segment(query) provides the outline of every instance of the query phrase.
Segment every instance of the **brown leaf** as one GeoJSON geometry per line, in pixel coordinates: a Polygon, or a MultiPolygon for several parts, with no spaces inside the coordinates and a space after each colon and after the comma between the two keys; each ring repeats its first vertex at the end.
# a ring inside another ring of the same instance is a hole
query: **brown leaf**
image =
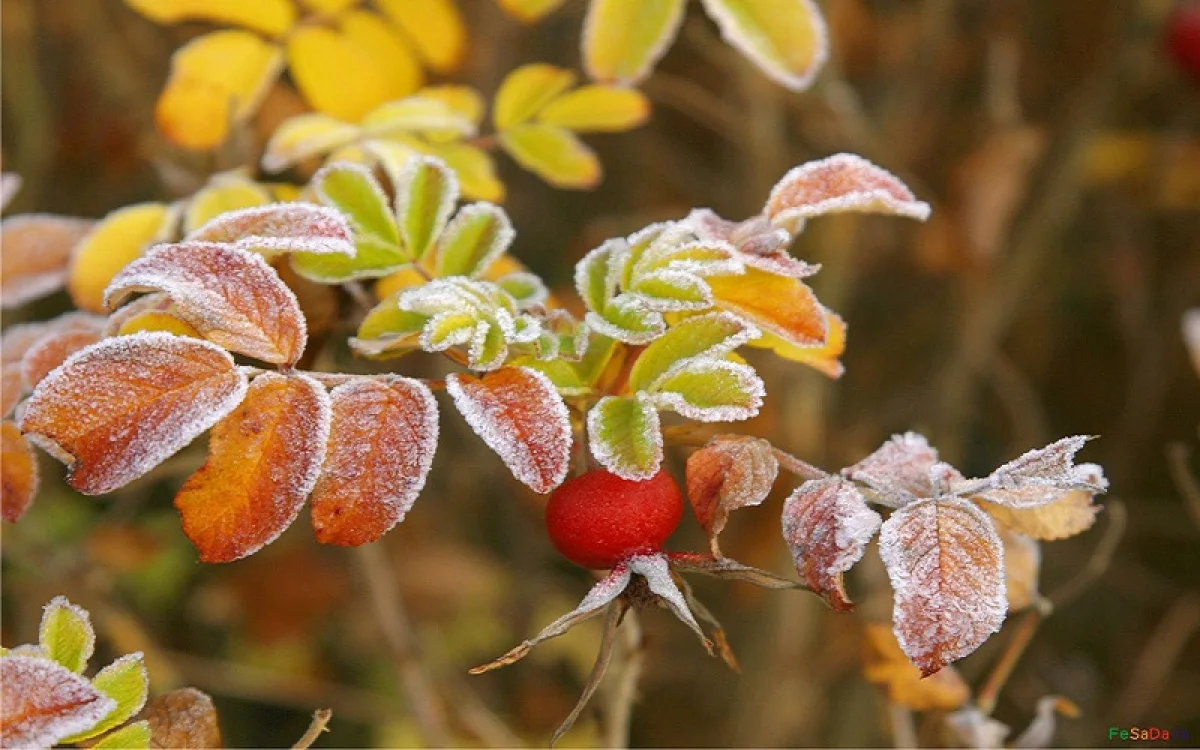
{"type": "Polygon", "coordinates": [[[151,748],[223,748],[217,714],[211,698],[195,688],[181,688],[159,695],[148,702],[139,717],[148,721],[151,731],[151,748]]]}
{"type": "Polygon", "coordinates": [[[725,526],[730,512],[739,508],[761,504],[771,491],[778,473],[778,462],[768,441],[758,438],[736,435],[717,435],[705,446],[689,456],[686,469],[688,498],[698,521],[709,537],[716,555],[717,537],[725,526]]]}
{"type": "Polygon", "coordinates": [[[195,230],[185,238],[184,243],[212,243],[229,244],[244,250],[270,255],[291,252],[303,252],[325,254],[338,254],[353,257],[356,252],[351,229],[345,217],[337,210],[309,203],[295,202],[251,207],[222,213],[195,230]]]}
{"type": "Polygon", "coordinates": [[[1018,611],[1031,605],[1040,597],[1038,586],[1041,557],[1039,543],[1030,537],[1013,531],[1002,526],[998,529],[1004,549],[1004,562],[1007,600],[1009,611],[1018,611]]]}
{"type": "Polygon", "coordinates": [[[0,517],[14,523],[19,520],[34,498],[39,482],[39,472],[36,456],[15,422],[5,420],[0,425],[0,517]]]}
{"type": "Polygon", "coordinates": [[[213,428],[207,462],[183,484],[174,501],[182,516],[184,532],[198,549],[203,562],[227,562],[250,555],[275,539],[292,523],[315,484],[329,436],[331,414],[330,399],[323,386],[303,374],[283,375],[269,372],[254,378],[241,405],[213,428]]]}
{"type": "Polygon", "coordinates": [[[990,517],[969,501],[954,498],[921,500],[899,509],[882,525],[879,548],[895,593],[894,629],[905,654],[928,676],[953,661],[972,652],[1000,627],[1008,610],[1003,571],[1003,548],[990,517]]]}
{"type": "Polygon", "coordinates": [[[886,691],[889,702],[918,711],[936,710],[941,711],[957,710],[970,698],[970,689],[954,667],[947,667],[928,677],[923,677],[920,670],[909,661],[901,649],[891,628],[883,623],[867,623],[865,635],[864,674],[867,680],[878,685],[886,691]]]}
{"type": "Polygon", "coordinates": [[[79,326],[51,333],[45,336],[27,350],[21,361],[21,370],[23,385],[28,389],[34,388],[52,371],[60,365],[72,354],[101,340],[103,320],[96,317],[94,327],[79,326]]]}
{"type": "Polygon", "coordinates": [[[86,494],[101,494],[117,488],[141,476],[208,429],[239,403],[246,391],[246,379],[227,352],[207,342],[160,333],[141,333],[123,337],[106,339],[75,354],[41,382],[30,398],[20,426],[32,441],[69,466],[71,486],[86,494]]]}
{"type": "Polygon", "coordinates": [[[423,487],[438,443],[438,411],[431,391],[420,381],[393,376],[384,380],[360,379],[337,387],[331,392],[332,422],[323,467],[311,498],[312,522],[320,543],[356,546],[377,540],[406,516],[423,487]]]}
{"type": "Polygon", "coordinates": [[[1032,508],[1018,509],[980,500],[979,504],[992,518],[1013,531],[1044,541],[1051,541],[1068,538],[1084,531],[1092,526],[1101,508],[1093,503],[1094,494],[1083,489],[1066,493],[1050,504],[1032,508]]]}
{"type": "Polygon", "coordinates": [[[446,387],[456,406],[473,430],[501,457],[517,479],[539,493],[549,493],[565,479],[568,468],[572,443],[572,432],[568,410],[556,388],[545,375],[525,367],[505,367],[478,378],[457,372],[446,378],[446,387]]]}
{"type": "Polygon", "coordinates": [[[930,473],[939,463],[938,451],[929,444],[924,436],[914,432],[894,435],[873,453],[842,472],[847,478],[865,484],[877,492],[879,501],[894,507],[899,507],[916,499],[937,495],[930,473]]]}
{"type": "Polygon", "coordinates": [[[895,176],[859,156],[843,153],[793,168],[774,186],[763,211],[777,226],[798,226],[807,218],[833,213],[850,212],[884,213],[924,220],[931,214],[928,204],[918,201],[909,189],[895,176]]]}
{"type": "Polygon", "coordinates": [[[91,220],[47,214],[28,214],[6,218],[0,224],[0,306],[7,308],[15,307],[58,290],[65,280],[67,266],[73,249],[94,224],[91,220]]]}
{"type": "Polygon", "coordinates": [[[112,309],[132,293],[162,291],[178,305],[179,314],[209,340],[229,350],[271,363],[294,364],[303,352],[307,337],[306,324],[296,297],[262,257],[232,246],[201,243],[159,245],[118,273],[105,291],[104,304],[112,309]]]}
{"type": "Polygon", "coordinates": [[[852,482],[839,477],[807,481],[793,492],[785,502],[783,513],[783,536],[791,550],[799,575],[813,591],[819,593],[835,610],[846,611],[854,609],[843,587],[843,574],[861,559],[870,540],[880,528],[881,517],[868,507],[862,494],[852,482]]]}
{"type": "Polygon", "coordinates": [[[10,654],[0,658],[0,729],[0,743],[5,747],[50,747],[62,739],[91,728],[116,707],[116,702],[103,694],[84,678],[51,660],[10,654]]]}

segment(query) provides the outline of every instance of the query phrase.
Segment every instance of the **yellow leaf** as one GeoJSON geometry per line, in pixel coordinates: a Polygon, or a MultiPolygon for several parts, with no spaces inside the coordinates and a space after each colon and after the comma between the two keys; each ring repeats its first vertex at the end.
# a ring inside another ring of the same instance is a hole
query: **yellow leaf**
{"type": "Polygon", "coordinates": [[[341,12],[357,4],[360,0],[299,0],[302,5],[318,13],[331,16],[341,12]]]}
{"type": "Polygon", "coordinates": [[[466,48],[466,31],[460,14],[454,0],[376,0],[376,4],[406,35],[413,43],[421,57],[429,67],[438,72],[452,72],[460,64],[466,48]]]}
{"type": "Polygon", "coordinates": [[[808,88],[828,56],[828,36],[825,23],[816,4],[811,0],[703,0],[704,7],[720,28],[724,39],[736,48],[772,79],[791,90],[796,91],[808,88]]]}
{"type": "Polygon", "coordinates": [[[600,182],[602,174],[601,166],[595,154],[569,131],[555,126],[540,124],[526,124],[500,134],[501,144],[507,153],[524,168],[535,173],[554,186],[569,189],[590,189],[600,182]]]}
{"type": "Polygon", "coordinates": [[[753,323],[767,333],[773,334],[788,343],[800,347],[821,346],[827,342],[825,311],[809,288],[798,279],[768,273],[749,266],[744,275],[713,277],[709,282],[719,307],[753,323]]]}
{"type": "Polygon", "coordinates": [[[749,342],[750,346],[771,349],[780,357],[805,364],[816,369],[831,378],[839,378],[845,369],[839,359],[845,351],[846,337],[846,324],[835,312],[825,309],[827,334],[824,345],[803,347],[788,342],[772,333],[765,332],[761,338],[749,342]]]}
{"type": "Polygon", "coordinates": [[[533,23],[556,9],[562,4],[564,0],[500,0],[499,4],[505,11],[526,23],[533,23]]]}
{"type": "Polygon", "coordinates": [[[184,320],[170,313],[156,310],[148,310],[134,315],[124,322],[116,334],[122,336],[140,332],[162,331],[192,338],[203,338],[202,334],[184,320]]]}
{"type": "Polygon", "coordinates": [[[650,104],[647,98],[637,90],[603,85],[589,85],[567,93],[550,102],[536,117],[539,121],[555,125],[579,132],[594,131],[616,132],[631,129],[645,123],[650,113],[650,104]]]}
{"type": "Polygon", "coordinates": [[[435,99],[443,102],[453,111],[477,126],[481,122],[485,106],[484,99],[478,91],[468,86],[454,85],[440,85],[423,88],[418,93],[420,97],[435,99]]]}
{"type": "Polygon", "coordinates": [[[237,26],[263,33],[270,36],[281,36],[292,26],[296,17],[295,7],[290,0],[208,0],[126,0],[126,4],[145,17],[160,24],[171,24],[187,20],[201,20],[237,26]]]}
{"type": "Polygon", "coordinates": [[[476,135],[476,125],[458,113],[443,101],[418,94],[386,103],[368,113],[361,122],[364,134],[369,137],[386,137],[394,134],[408,132],[443,132],[455,139],[476,135]]]}
{"type": "Polygon", "coordinates": [[[268,172],[278,172],[303,160],[335,149],[353,142],[359,135],[359,128],[329,116],[317,113],[308,113],[287,119],[274,133],[266,146],[262,161],[262,168],[268,172]]]}
{"type": "Polygon", "coordinates": [[[371,56],[354,41],[342,33],[322,27],[307,26],[299,29],[288,39],[287,54],[292,76],[298,87],[311,105],[319,111],[348,122],[357,122],[368,112],[391,98],[392,84],[387,74],[378,68],[371,56]]]}
{"type": "Polygon", "coordinates": [[[430,146],[429,153],[442,159],[457,175],[463,195],[468,199],[489,201],[494,203],[503,201],[505,196],[505,187],[496,174],[494,160],[490,154],[479,148],[459,143],[430,146]]]}
{"type": "Polygon", "coordinates": [[[591,0],[584,25],[583,38],[584,67],[591,78],[604,82],[635,83],[645,79],[675,38],[682,20],[685,7],[685,0],[591,0]]]}
{"type": "Polygon", "coordinates": [[[252,181],[239,177],[232,177],[227,175],[215,178],[206,186],[193,195],[184,213],[184,233],[190,233],[211,219],[227,211],[263,205],[271,202],[271,196],[265,189],[252,181]]]}
{"type": "Polygon", "coordinates": [[[169,207],[160,203],[141,203],[122,208],[107,215],[77,246],[68,277],[68,290],[73,301],[79,309],[94,312],[106,312],[102,301],[104,290],[115,275],[130,262],[139,257],[148,244],[163,239],[169,230],[172,217],[169,207]]]}
{"type": "Polygon", "coordinates": [[[340,19],[341,32],[370,59],[375,69],[386,77],[388,86],[387,99],[396,99],[407,96],[419,88],[423,81],[423,72],[408,42],[394,27],[376,13],[359,10],[347,14],[340,19]]]}
{"type": "Polygon", "coordinates": [[[970,689],[953,667],[947,667],[928,677],[923,678],[919,669],[910,662],[901,649],[891,628],[887,625],[879,623],[869,623],[866,627],[866,652],[864,658],[864,675],[868,681],[875,683],[886,691],[891,702],[914,710],[953,710],[962,706],[970,697],[970,689]]]}
{"type": "Polygon", "coordinates": [[[379,280],[375,285],[374,289],[376,296],[380,299],[385,299],[400,291],[424,284],[427,280],[425,275],[410,266],[401,269],[379,280]]]}
{"type": "Polygon", "coordinates": [[[493,119],[496,129],[500,131],[508,130],[528,121],[549,103],[573,85],[576,77],[571,72],[548,64],[534,63],[517,68],[506,76],[495,97],[493,119]]]}
{"type": "Polygon", "coordinates": [[[174,53],[167,83],[156,104],[155,117],[159,129],[168,140],[181,147],[199,150],[213,149],[226,139],[230,125],[244,121],[254,112],[277,76],[282,64],[281,49],[249,32],[238,30],[227,30],[210,33],[193,39],[174,53]]]}

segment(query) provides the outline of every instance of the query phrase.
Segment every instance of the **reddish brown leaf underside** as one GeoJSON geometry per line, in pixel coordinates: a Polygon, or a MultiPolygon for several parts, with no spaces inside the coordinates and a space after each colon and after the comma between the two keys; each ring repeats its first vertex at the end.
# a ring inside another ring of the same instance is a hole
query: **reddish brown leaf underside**
{"type": "Polygon", "coordinates": [[[770,492],[778,473],[778,464],[770,443],[758,438],[734,435],[722,435],[714,438],[707,445],[689,455],[686,467],[688,498],[698,521],[714,543],[726,524],[729,513],[738,508],[760,504],[770,492]]]}
{"type": "Polygon", "coordinates": [[[0,425],[0,515],[5,520],[15,523],[26,510],[36,494],[39,477],[38,467],[35,454],[15,423],[5,420],[0,425]]]}
{"type": "Polygon", "coordinates": [[[9,655],[0,659],[0,729],[0,743],[5,747],[48,747],[71,735],[90,728],[116,706],[115,702],[102,694],[85,679],[49,659],[9,655]]]}
{"type": "Polygon", "coordinates": [[[16,306],[54,291],[62,285],[72,250],[93,225],[93,221],[71,217],[42,214],[28,214],[5,219],[0,226],[0,294],[5,308],[16,306]]]}
{"type": "Polygon", "coordinates": [[[330,399],[322,386],[306,376],[264,373],[253,380],[241,405],[212,429],[208,460],[181,488],[174,501],[182,516],[184,532],[198,549],[203,562],[227,562],[248,556],[275,539],[292,523],[314,485],[326,447],[330,424],[330,399]]]}
{"type": "Polygon", "coordinates": [[[21,362],[22,379],[26,388],[32,389],[52,371],[60,365],[73,353],[101,340],[102,334],[98,326],[91,330],[84,328],[70,329],[48,335],[32,346],[25,354],[21,362]]]}

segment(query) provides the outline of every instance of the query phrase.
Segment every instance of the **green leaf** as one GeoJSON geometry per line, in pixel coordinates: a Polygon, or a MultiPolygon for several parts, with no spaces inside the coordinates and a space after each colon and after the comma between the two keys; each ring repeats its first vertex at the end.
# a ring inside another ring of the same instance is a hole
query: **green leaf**
{"type": "Polygon", "coordinates": [[[620,295],[605,306],[603,314],[589,313],[586,318],[588,325],[598,332],[623,342],[636,345],[649,343],[665,331],[665,321],[660,313],[650,308],[642,299],[628,295],[620,295]]]}
{"type": "Polygon", "coordinates": [[[120,725],[140,711],[146,701],[148,690],[148,676],[142,653],[138,652],[120,658],[96,674],[92,681],[94,687],[117,703],[116,707],[103,719],[89,730],[64,739],[63,743],[76,743],[99,735],[120,725]]]}
{"type": "Polygon", "coordinates": [[[615,293],[621,264],[620,259],[628,248],[624,239],[617,238],[608,240],[588,253],[575,266],[575,280],[577,292],[589,310],[596,312],[601,312],[615,293]]]}
{"type": "Polygon", "coordinates": [[[765,391],[764,385],[753,368],[748,365],[727,360],[694,359],[684,361],[658,379],[654,385],[652,399],[655,406],[661,409],[669,409],[691,419],[708,422],[745,420],[756,415],[760,409],[765,391]]]}
{"type": "Polygon", "coordinates": [[[395,221],[389,209],[387,198],[381,187],[367,168],[361,165],[348,162],[335,162],[321,169],[312,179],[312,186],[323,203],[337,209],[348,216],[356,234],[371,235],[383,245],[399,245],[400,237],[395,221]]]}
{"type": "Polygon", "coordinates": [[[420,348],[419,337],[429,317],[424,315],[403,310],[399,307],[399,298],[402,292],[397,292],[382,301],[368,313],[360,325],[355,338],[351,338],[349,344],[358,353],[374,358],[397,357],[420,348]]]}
{"type": "Polygon", "coordinates": [[[428,323],[420,340],[422,348],[428,351],[441,351],[454,346],[464,345],[470,342],[477,322],[477,315],[472,312],[448,312],[433,317],[428,323]]]}
{"type": "Polygon", "coordinates": [[[497,279],[495,283],[515,300],[518,308],[524,308],[544,302],[548,296],[548,291],[539,276],[529,272],[515,272],[497,279]]]}
{"type": "Polygon", "coordinates": [[[64,597],[58,595],[45,606],[39,633],[39,643],[44,655],[75,673],[82,673],[94,649],[95,637],[88,613],[80,607],[72,604],[64,597]]]}
{"type": "Polygon", "coordinates": [[[672,327],[660,338],[651,343],[640,355],[630,371],[629,386],[634,391],[651,390],[657,379],[682,360],[698,357],[721,358],[738,347],[759,336],[759,331],[734,315],[727,313],[711,313],[686,319],[672,327]]]}
{"type": "Polygon", "coordinates": [[[303,277],[319,283],[329,284],[342,283],[358,279],[383,277],[409,264],[409,258],[399,245],[390,243],[370,234],[357,234],[355,238],[356,253],[352,258],[338,254],[294,253],[288,257],[292,268],[303,277]]]}
{"type": "Polygon", "coordinates": [[[409,159],[398,178],[396,186],[396,214],[404,247],[414,261],[419,261],[432,246],[445,227],[460,193],[456,176],[440,159],[422,156],[409,159]]]}
{"type": "Polygon", "coordinates": [[[523,357],[511,362],[511,366],[520,366],[535,370],[545,375],[563,396],[570,397],[589,394],[592,389],[584,382],[576,368],[571,363],[561,359],[541,360],[531,357],[523,357]]]}
{"type": "Polygon", "coordinates": [[[93,750],[104,750],[141,749],[150,747],[151,739],[151,730],[148,721],[139,721],[130,724],[106,736],[92,746],[93,750]]]}
{"type": "Polygon", "coordinates": [[[475,203],[461,208],[442,233],[438,242],[437,273],[439,277],[459,275],[474,277],[486,270],[512,243],[515,233],[507,214],[503,209],[488,203],[475,203]]]}
{"type": "Polygon", "coordinates": [[[690,229],[680,223],[662,222],[649,225],[627,237],[628,249],[619,260],[621,265],[619,283],[622,288],[628,289],[635,280],[635,271],[645,256],[653,256],[678,245],[691,234],[690,229]]]}
{"type": "Polygon", "coordinates": [[[657,472],[663,456],[663,444],[660,423],[654,404],[644,393],[638,393],[631,397],[605,396],[589,412],[587,422],[589,440],[593,455],[608,470],[626,479],[635,480],[649,479],[657,472]]]}
{"type": "Polygon", "coordinates": [[[702,279],[690,273],[668,269],[659,271],[638,278],[631,286],[629,291],[641,297],[649,308],[665,312],[673,312],[689,310],[705,310],[713,305],[713,296],[710,286],[702,279]]]}
{"type": "Polygon", "coordinates": [[[576,335],[588,336],[586,349],[576,367],[581,377],[586,384],[593,385],[599,380],[617,350],[617,341],[607,336],[597,333],[589,333],[585,330],[576,335]]]}

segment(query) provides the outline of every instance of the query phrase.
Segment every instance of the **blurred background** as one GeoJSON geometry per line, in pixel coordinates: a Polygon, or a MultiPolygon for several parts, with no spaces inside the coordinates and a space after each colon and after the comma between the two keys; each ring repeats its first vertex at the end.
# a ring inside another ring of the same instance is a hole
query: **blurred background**
{"type": "MultiPolygon", "coordinates": [[[[560,192],[500,159],[518,237],[512,252],[557,287],[569,288],[573,263],[603,240],[704,205],[731,219],[756,214],[772,184],[794,164],[842,151],[858,152],[901,177],[935,212],[926,225],[882,217],[836,216],[811,222],[792,252],[823,267],[812,286],[850,325],[841,380],[751,353],[769,387],[766,409],[745,428],[828,470],[854,463],[894,432],[919,430],[967,475],[978,475],[1032,447],[1072,434],[1098,435],[1080,458],[1103,465],[1112,484],[1095,527],[1074,539],[1044,544],[1041,589],[1059,605],[1038,629],[998,699],[995,717],[1021,731],[1042,695],[1063,695],[1079,707],[1079,718],[1059,720],[1055,746],[1109,746],[1109,726],[1188,727],[1200,739],[1200,438],[1200,360],[1184,344],[1183,313],[1200,304],[1200,68],[1179,63],[1167,42],[1172,0],[823,0],[832,36],[832,59],[810,91],[796,95],[774,85],[726,45],[698,7],[691,7],[679,39],[643,87],[655,105],[651,122],[634,132],[591,137],[606,170],[595,192],[560,192]]],[[[3,527],[3,643],[33,641],[41,605],[59,593],[90,609],[100,633],[100,657],[145,650],[155,691],[190,684],[214,695],[227,744],[278,747],[298,739],[317,706],[335,711],[324,746],[405,746],[421,742],[373,606],[360,551],[319,547],[303,517],[280,540],[246,561],[200,566],[170,502],[179,484],[204,458],[195,445],[161,471],[103,499],[82,498],[63,485],[61,465],[43,457],[43,491],[20,525],[3,527]]],[[[428,485],[409,517],[380,544],[376,573],[399,583],[422,657],[450,723],[453,745],[541,745],[574,703],[598,645],[598,622],[545,645],[517,666],[472,679],[465,670],[500,654],[576,604],[593,580],[555,555],[542,530],[540,498],[523,489],[452,411],[443,410],[443,438],[428,485]]],[[[116,0],[2,0],[3,166],[25,180],[7,214],[38,211],[97,217],[130,202],[176,196],[253,155],[276,124],[304,106],[284,80],[231,148],[207,157],[172,150],[154,130],[153,107],[175,48],[210,25],[157,26],[116,0]]],[[[645,654],[630,742],[650,746],[887,746],[893,741],[887,700],[862,674],[864,622],[889,620],[890,591],[874,550],[847,579],[858,614],[834,614],[814,597],[719,581],[695,581],[697,593],[723,622],[743,668],[740,676],[704,654],[684,627],[664,613],[644,613],[645,654]]],[[[460,0],[471,34],[468,59],[454,79],[491,95],[506,72],[523,62],[544,61],[576,69],[584,3],[572,0],[535,26],[524,26],[487,0],[460,0]]],[[[786,575],[793,565],[778,530],[786,479],[767,503],[735,515],[721,541],[733,558],[786,575]]],[[[958,667],[971,687],[979,688],[1012,636],[1018,617],[958,667]]],[[[52,316],[70,306],[62,293],[6,314],[4,324],[52,316]]],[[[937,715],[922,714],[914,726],[923,745],[942,743],[937,715]]],[[[669,546],[703,550],[704,536],[689,518],[669,546]]],[[[584,718],[565,744],[602,743],[595,721],[584,718]]],[[[434,375],[439,362],[403,360],[403,372],[434,375]]],[[[682,478],[683,451],[669,465],[682,478]]]]}

